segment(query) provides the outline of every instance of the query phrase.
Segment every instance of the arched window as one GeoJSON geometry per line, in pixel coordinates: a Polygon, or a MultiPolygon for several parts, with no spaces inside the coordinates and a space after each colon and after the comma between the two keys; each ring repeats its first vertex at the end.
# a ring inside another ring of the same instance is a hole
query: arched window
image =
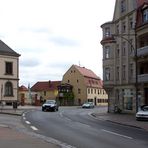
{"type": "Polygon", "coordinates": [[[5,96],[13,96],[13,86],[11,82],[6,82],[5,85],[5,96]]]}

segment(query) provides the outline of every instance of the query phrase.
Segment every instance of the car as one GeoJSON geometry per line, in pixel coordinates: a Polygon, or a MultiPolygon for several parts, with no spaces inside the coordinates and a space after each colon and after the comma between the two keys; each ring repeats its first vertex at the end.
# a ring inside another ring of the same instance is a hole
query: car
{"type": "Polygon", "coordinates": [[[148,105],[144,105],[143,106],[142,105],[140,109],[136,114],[136,120],[148,120],[148,105]]]}
{"type": "Polygon", "coordinates": [[[58,111],[58,105],[56,101],[57,100],[46,100],[46,101],[42,106],[42,111],[58,111]]]}
{"type": "Polygon", "coordinates": [[[92,102],[85,102],[82,106],[82,108],[94,108],[94,103],[92,102]]]}

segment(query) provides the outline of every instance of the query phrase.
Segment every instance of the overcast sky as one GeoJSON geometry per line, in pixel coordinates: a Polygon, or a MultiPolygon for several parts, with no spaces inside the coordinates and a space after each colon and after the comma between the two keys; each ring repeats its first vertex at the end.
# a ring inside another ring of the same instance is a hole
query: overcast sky
{"type": "Polygon", "coordinates": [[[6,43],[10,47],[21,55],[19,59],[20,60],[19,69],[19,74],[20,80],[19,85],[23,85],[27,86],[29,83],[32,85],[39,81],[58,80],[62,80],[62,77],[70,67],[74,64],[78,65],[83,66],[93,71],[102,78],[102,47],[100,43],[102,36],[102,31],[100,25],[108,21],[112,21],[114,9],[115,0],[0,0],[0,39],[6,43]]]}

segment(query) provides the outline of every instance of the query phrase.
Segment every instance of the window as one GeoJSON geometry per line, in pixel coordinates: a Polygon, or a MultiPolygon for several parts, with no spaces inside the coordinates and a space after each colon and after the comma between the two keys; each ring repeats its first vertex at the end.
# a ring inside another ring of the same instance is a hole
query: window
{"type": "Polygon", "coordinates": [[[111,58],[110,57],[110,48],[111,47],[107,46],[105,48],[105,59],[111,58]]]}
{"type": "Polygon", "coordinates": [[[130,18],[129,21],[129,29],[134,29],[135,26],[134,25],[133,18],[130,18]]]}
{"type": "Polygon", "coordinates": [[[126,11],[126,4],[125,0],[122,0],[121,3],[121,11],[122,13],[126,11]]]}
{"type": "Polygon", "coordinates": [[[122,33],[125,33],[126,31],[126,23],[124,21],[122,24],[122,33]]]}
{"type": "Polygon", "coordinates": [[[146,22],[148,22],[148,8],[144,10],[143,13],[143,20],[144,24],[146,22]]]}
{"type": "Polygon", "coordinates": [[[133,47],[133,39],[130,39],[130,54],[132,55],[134,51],[132,50],[134,50],[133,47]]]}
{"type": "Polygon", "coordinates": [[[110,37],[110,28],[108,27],[106,28],[105,29],[105,37],[110,37]]]}
{"type": "Polygon", "coordinates": [[[116,54],[119,59],[120,53],[119,44],[117,44],[116,49],[116,54]]]}
{"type": "Polygon", "coordinates": [[[110,80],[110,68],[106,68],[105,71],[105,80],[108,81],[110,80]]]}
{"type": "Polygon", "coordinates": [[[13,63],[11,62],[6,62],[5,65],[6,69],[5,70],[5,74],[8,75],[12,75],[13,73],[13,63]]]}
{"type": "Polygon", "coordinates": [[[13,87],[11,82],[6,82],[5,87],[5,96],[13,96],[13,87]]]}
{"type": "Polygon", "coordinates": [[[119,80],[119,74],[120,76],[119,71],[119,65],[117,68],[116,74],[117,72],[116,80],[119,80]]]}
{"type": "Polygon", "coordinates": [[[88,94],[90,94],[90,89],[88,87],[88,94]]]}
{"type": "Polygon", "coordinates": [[[134,73],[133,67],[133,63],[131,63],[130,66],[130,78],[132,78],[134,73]]]}
{"type": "Polygon", "coordinates": [[[78,94],[81,94],[81,89],[78,88],[78,94]]]}
{"type": "Polygon", "coordinates": [[[122,70],[122,77],[124,81],[126,78],[126,67],[127,66],[123,65],[122,70]]]}
{"type": "Polygon", "coordinates": [[[122,45],[122,55],[125,56],[126,54],[126,42],[123,42],[122,45]]]}
{"type": "Polygon", "coordinates": [[[119,25],[117,25],[116,28],[116,34],[119,34],[119,25]]]}
{"type": "Polygon", "coordinates": [[[44,91],[44,96],[46,96],[46,91],[44,91]]]}

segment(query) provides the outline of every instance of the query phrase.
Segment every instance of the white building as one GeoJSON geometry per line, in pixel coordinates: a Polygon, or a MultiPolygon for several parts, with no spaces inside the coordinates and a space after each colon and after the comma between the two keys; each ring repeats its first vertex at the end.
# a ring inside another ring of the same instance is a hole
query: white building
{"type": "Polygon", "coordinates": [[[19,57],[20,55],[14,51],[9,47],[2,41],[0,39],[0,68],[1,66],[0,75],[0,102],[12,103],[18,100],[18,91],[19,73],[19,57]]]}

